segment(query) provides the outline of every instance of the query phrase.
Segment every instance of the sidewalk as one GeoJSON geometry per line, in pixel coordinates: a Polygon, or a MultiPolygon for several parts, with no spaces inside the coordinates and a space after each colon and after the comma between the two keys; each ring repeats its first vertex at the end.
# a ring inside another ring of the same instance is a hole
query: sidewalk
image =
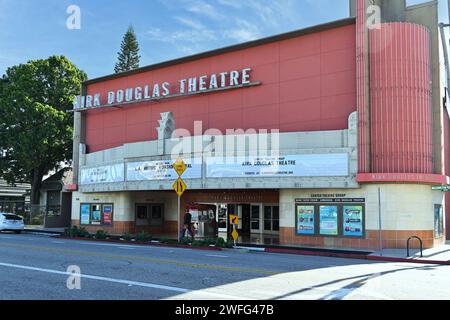
{"type": "Polygon", "coordinates": [[[446,263],[450,264],[450,244],[446,244],[435,248],[427,249],[423,251],[423,257],[420,257],[420,249],[410,249],[410,257],[407,257],[407,249],[385,249],[381,251],[383,252],[378,251],[371,254],[368,256],[381,260],[382,258],[393,259],[405,259],[416,262],[446,263]]]}

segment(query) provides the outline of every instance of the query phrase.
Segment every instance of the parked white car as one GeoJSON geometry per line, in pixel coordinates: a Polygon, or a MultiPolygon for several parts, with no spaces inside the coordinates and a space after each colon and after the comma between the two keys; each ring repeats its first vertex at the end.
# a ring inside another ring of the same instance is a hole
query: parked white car
{"type": "Polygon", "coordinates": [[[5,213],[0,213],[0,231],[13,231],[18,234],[22,232],[24,229],[24,225],[23,218],[15,214],[5,213]]]}

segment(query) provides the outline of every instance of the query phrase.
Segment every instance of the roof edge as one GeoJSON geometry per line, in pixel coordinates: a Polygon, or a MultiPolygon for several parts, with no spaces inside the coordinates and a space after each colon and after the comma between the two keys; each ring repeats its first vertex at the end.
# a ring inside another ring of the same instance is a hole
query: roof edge
{"type": "Polygon", "coordinates": [[[120,73],[108,75],[88,80],[82,83],[85,86],[96,83],[128,76],[144,72],[184,63],[210,57],[239,50],[250,48],[262,45],[285,40],[305,35],[324,31],[345,26],[351,25],[356,23],[356,18],[352,17],[330,22],[285,33],[247,42],[242,43],[221,48],[171,60],[166,61],[142,67],[132,70],[120,73]]]}

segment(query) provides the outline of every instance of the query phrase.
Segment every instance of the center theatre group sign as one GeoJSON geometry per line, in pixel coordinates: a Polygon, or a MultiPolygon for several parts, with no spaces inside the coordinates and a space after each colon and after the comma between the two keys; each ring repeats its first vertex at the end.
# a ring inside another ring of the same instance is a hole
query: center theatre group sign
{"type": "MultiPolygon", "coordinates": [[[[322,154],[288,155],[276,157],[272,156],[258,157],[206,157],[203,162],[202,158],[184,159],[187,168],[184,174],[186,179],[202,179],[202,166],[206,165],[206,178],[246,178],[295,177],[340,177],[349,175],[349,164],[348,153],[322,154]]],[[[81,168],[81,185],[132,181],[173,180],[176,174],[173,170],[171,160],[157,160],[153,161],[130,162],[91,168],[81,168]]]]}
{"type": "Polygon", "coordinates": [[[132,88],[126,88],[108,92],[106,100],[100,93],[84,96],[75,96],[73,107],[74,111],[79,111],[92,108],[99,108],[148,101],[179,97],[193,95],[203,93],[233,89],[259,85],[262,82],[250,82],[250,76],[251,68],[244,68],[244,69],[225,72],[197,77],[193,77],[179,80],[176,85],[169,82],[155,83],[152,85],[139,86],[132,88]]]}

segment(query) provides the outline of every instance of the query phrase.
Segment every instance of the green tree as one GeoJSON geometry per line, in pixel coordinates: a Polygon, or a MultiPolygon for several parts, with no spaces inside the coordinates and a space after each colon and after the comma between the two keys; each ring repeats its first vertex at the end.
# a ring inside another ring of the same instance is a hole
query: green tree
{"type": "Polygon", "coordinates": [[[122,40],[120,52],[118,52],[118,61],[115,66],[115,73],[119,73],[139,68],[139,58],[140,60],[139,51],[139,46],[133,27],[130,25],[122,40]]]}
{"type": "Polygon", "coordinates": [[[39,191],[43,178],[49,171],[60,169],[61,163],[69,163],[72,155],[73,114],[65,111],[72,108],[73,97],[80,94],[81,85],[87,78],[86,74],[80,70],[64,56],[52,56],[44,60],[32,60],[27,63],[8,68],[5,75],[0,79],[0,149],[6,150],[6,156],[0,159],[0,176],[9,182],[26,182],[31,184],[31,204],[39,204],[39,191]]]}

